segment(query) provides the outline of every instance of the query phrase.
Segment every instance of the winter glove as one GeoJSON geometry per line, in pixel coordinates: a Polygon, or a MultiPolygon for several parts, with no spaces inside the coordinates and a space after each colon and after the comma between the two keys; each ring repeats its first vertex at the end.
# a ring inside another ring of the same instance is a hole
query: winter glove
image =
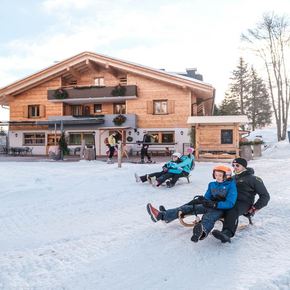
{"type": "Polygon", "coordinates": [[[167,167],[163,167],[163,171],[166,172],[168,171],[168,168],[167,167]]]}
{"type": "Polygon", "coordinates": [[[245,217],[250,218],[254,216],[256,212],[260,211],[253,206],[255,205],[252,205],[250,209],[244,214],[245,217]]]}
{"type": "Polygon", "coordinates": [[[216,208],[218,203],[218,202],[210,200],[205,199],[205,200],[202,201],[203,206],[207,208],[216,208]]]}
{"type": "Polygon", "coordinates": [[[187,203],[186,205],[191,205],[202,204],[202,201],[206,198],[203,196],[195,196],[194,199],[187,203]]]}

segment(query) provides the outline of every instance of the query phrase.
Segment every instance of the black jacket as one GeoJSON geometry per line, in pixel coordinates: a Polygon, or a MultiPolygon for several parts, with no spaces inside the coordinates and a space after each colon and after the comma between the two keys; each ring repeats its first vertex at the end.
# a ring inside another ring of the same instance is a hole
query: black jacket
{"type": "Polygon", "coordinates": [[[261,209],[267,205],[270,199],[270,196],[261,178],[254,176],[254,170],[251,168],[247,168],[245,172],[240,173],[242,174],[234,175],[234,179],[236,183],[237,191],[238,193],[237,200],[242,201],[244,201],[252,205],[257,209],[261,209]],[[257,194],[260,196],[255,204],[255,196],[257,194]]]}
{"type": "MultiPolygon", "coordinates": [[[[143,136],[142,144],[143,143],[151,143],[151,137],[147,134],[143,136]]],[[[149,145],[143,144],[142,145],[142,147],[147,146],[148,149],[149,147],[149,145]]]]}

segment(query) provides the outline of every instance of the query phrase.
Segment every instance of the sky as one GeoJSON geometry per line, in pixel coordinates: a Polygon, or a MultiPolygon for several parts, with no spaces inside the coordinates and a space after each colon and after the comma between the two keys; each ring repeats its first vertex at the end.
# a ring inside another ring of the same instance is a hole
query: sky
{"type": "MultiPolygon", "coordinates": [[[[262,13],[273,11],[281,15],[290,9],[290,0],[278,0],[274,1],[264,0],[207,0],[203,1],[189,0],[149,0],[145,1],[137,0],[42,0],[10,1],[2,0],[0,14],[0,88],[45,68],[51,65],[56,61],[61,61],[84,51],[99,53],[151,67],[172,72],[185,72],[185,68],[197,68],[198,73],[202,74],[205,82],[216,88],[216,104],[221,102],[230,81],[231,73],[235,68],[239,57],[242,56],[251,64],[257,60],[240,48],[242,44],[240,40],[241,33],[254,26],[261,19],[262,13]]],[[[0,109],[0,120],[8,120],[8,110],[0,109]]]]}

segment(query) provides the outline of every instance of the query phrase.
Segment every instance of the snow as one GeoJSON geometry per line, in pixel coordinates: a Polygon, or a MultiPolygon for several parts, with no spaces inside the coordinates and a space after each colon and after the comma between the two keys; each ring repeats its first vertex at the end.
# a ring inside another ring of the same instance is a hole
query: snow
{"type": "MultiPolygon", "coordinates": [[[[212,169],[216,164],[209,162],[197,163],[191,177],[192,184],[178,185],[170,189],[164,187],[154,188],[147,183],[135,183],[134,173],[143,174],[160,170],[162,164],[143,165],[124,163],[119,170],[116,164],[111,165],[98,161],[81,161],[76,163],[56,162],[0,162],[0,233],[0,289],[115,289],[252,289],[290,289],[290,234],[289,230],[290,218],[290,180],[289,176],[290,154],[290,145],[288,140],[281,142],[268,142],[261,131],[267,146],[263,152],[263,156],[249,162],[249,166],[254,168],[256,175],[262,178],[271,196],[270,204],[257,213],[254,219],[255,225],[244,230],[237,232],[231,244],[222,244],[212,236],[195,244],[190,241],[192,229],[183,227],[177,220],[169,224],[152,222],[146,210],[146,204],[150,202],[157,207],[162,204],[169,209],[187,203],[195,195],[204,194],[208,184],[212,179],[212,169]]],[[[240,223],[245,223],[246,219],[242,217],[240,223]]]]}

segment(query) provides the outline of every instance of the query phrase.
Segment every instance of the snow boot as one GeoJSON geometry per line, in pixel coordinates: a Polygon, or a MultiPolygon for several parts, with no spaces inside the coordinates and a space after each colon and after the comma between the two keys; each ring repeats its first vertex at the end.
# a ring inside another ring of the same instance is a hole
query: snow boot
{"type": "Polygon", "coordinates": [[[150,159],[146,162],[148,163],[152,163],[152,160],[150,159]]]}
{"type": "Polygon", "coordinates": [[[162,219],[163,216],[162,213],[155,208],[149,203],[147,205],[147,211],[149,215],[150,215],[153,222],[156,222],[162,219]]]}
{"type": "Polygon", "coordinates": [[[107,160],[107,164],[114,164],[114,163],[110,158],[107,160]]]}
{"type": "Polygon", "coordinates": [[[144,160],[142,158],[140,162],[137,163],[141,164],[144,164],[144,160]]]}
{"type": "Polygon", "coordinates": [[[141,179],[137,174],[137,173],[134,174],[136,180],[136,184],[137,183],[141,181],[141,179]]]}
{"type": "Polygon", "coordinates": [[[169,188],[174,187],[174,183],[173,185],[170,181],[167,181],[166,184],[167,188],[169,188]]]}
{"type": "Polygon", "coordinates": [[[212,233],[212,235],[217,239],[219,239],[222,243],[226,243],[227,242],[231,243],[231,239],[232,235],[231,231],[227,229],[225,229],[221,231],[217,230],[213,230],[212,233]]]}
{"type": "Polygon", "coordinates": [[[152,179],[151,177],[152,186],[155,187],[157,187],[159,184],[158,180],[157,182],[155,175],[152,179]]]}
{"type": "Polygon", "coordinates": [[[206,236],[206,232],[202,224],[201,223],[197,223],[193,229],[193,234],[191,238],[191,241],[196,243],[199,241],[197,240],[204,239],[206,236]]]}
{"type": "Polygon", "coordinates": [[[165,207],[162,205],[159,206],[159,211],[166,211],[165,207]]]}

